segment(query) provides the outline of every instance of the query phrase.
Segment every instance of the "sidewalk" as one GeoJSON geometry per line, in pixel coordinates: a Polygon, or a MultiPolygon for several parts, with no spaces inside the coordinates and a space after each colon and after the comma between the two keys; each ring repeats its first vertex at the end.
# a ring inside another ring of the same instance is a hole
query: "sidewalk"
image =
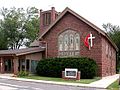
{"type": "Polygon", "coordinates": [[[100,80],[90,83],[89,85],[95,87],[102,88],[106,88],[111,84],[118,79],[119,79],[119,74],[116,74],[116,75],[104,77],[100,80]]]}
{"type": "Polygon", "coordinates": [[[0,74],[0,78],[10,79],[15,80],[26,81],[30,82],[34,82],[38,83],[36,82],[43,83],[56,84],[60,85],[64,85],[77,86],[87,87],[91,87],[92,88],[93,87],[105,89],[106,88],[120,77],[119,76],[118,74],[111,76],[104,77],[100,80],[93,82],[89,84],[85,84],[75,83],[71,83],[61,82],[51,81],[37,80],[30,79],[20,78],[12,77],[12,74],[8,75],[10,74],[0,74]]]}

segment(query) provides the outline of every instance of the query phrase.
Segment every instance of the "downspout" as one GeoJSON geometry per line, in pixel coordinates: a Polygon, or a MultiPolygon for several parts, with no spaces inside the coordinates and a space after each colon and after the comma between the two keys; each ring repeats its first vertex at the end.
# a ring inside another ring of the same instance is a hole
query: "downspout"
{"type": "Polygon", "coordinates": [[[48,53],[47,47],[48,49],[48,45],[46,41],[45,42],[45,48],[46,46],[45,51],[45,58],[49,57],[48,56],[47,51],[48,53]]]}

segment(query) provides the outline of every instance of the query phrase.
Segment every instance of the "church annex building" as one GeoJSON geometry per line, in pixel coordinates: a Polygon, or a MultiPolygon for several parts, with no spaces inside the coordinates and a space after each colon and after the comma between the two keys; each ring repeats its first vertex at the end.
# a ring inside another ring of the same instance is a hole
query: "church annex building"
{"type": "Polygon", "coordinates": [[[32,43],[31,42],[30,48],[28,48],[17,50],[0,50],[0,73],[12,73],[16,74],[20,71],[23,70],[31,72],[29,73],[34,73],[36,68],[37,62],[43,58],[58,57],[80,57],[80,56],[84,57],[88,57],[94,59],[98,65],[98,76],[102,77],[116,74],[116,54],[117,50],[118,50],[116,46],[111,40],[106,33],[96,26],[67,7],[61,13],[56,11],[54,7],[52,7],[51,10],[45,11],[40,10],[40,27],[39,38],[37,39],[32,43]]]}

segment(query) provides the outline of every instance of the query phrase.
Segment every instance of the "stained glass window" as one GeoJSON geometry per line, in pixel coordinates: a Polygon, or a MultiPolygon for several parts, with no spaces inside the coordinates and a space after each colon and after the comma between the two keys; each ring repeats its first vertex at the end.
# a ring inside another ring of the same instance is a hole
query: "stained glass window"
{"type": "Polygon", "coordinates": [[[79,56],[80,44],[80,38],[79,33],[75,32],[77,31],[69,30],[67,30],[65,31],[58,36],[58,44],[59,48],[58,49],[58,56],[62,56],[66,57],[71,56],[79,56]]]}
{"type": "Polygon", "coordinates": [[[75,50],[79,50],[79,45],[80,47],[79,43],[80,39],[79,38],[79,34],[76,34],[75,37],[75,50]]]}

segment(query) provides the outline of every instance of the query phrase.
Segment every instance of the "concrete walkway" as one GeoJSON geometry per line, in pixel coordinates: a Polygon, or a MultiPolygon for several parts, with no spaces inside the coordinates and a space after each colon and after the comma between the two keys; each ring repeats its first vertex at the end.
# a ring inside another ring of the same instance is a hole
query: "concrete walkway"
{"type": "Polygon", "coordinates": [[[13,77],[12,78],[13,74],[0,74],[0,78],[3,78],[17,80],[24,81],[33,82],[46,83],[52,84],[65,85],[75,86],[86,87],[94,87],[104,89],[106,88],[120,77],[119,76],[118,74],[111,76],[104,77],[100,80],[93,82],[89,84],[85,84],[75,83],[59,82],[54,81],[50,81],[38,80],[29,79],[21,78],[13,77]]]}
{"type": "Polygon", "coordinates": [[[93,87],[106,88],[115,81],[119,78],[119,74],[116,74],[116,75],[104,77],[100,80],[90,83],[89,85],[93,87]]]}

